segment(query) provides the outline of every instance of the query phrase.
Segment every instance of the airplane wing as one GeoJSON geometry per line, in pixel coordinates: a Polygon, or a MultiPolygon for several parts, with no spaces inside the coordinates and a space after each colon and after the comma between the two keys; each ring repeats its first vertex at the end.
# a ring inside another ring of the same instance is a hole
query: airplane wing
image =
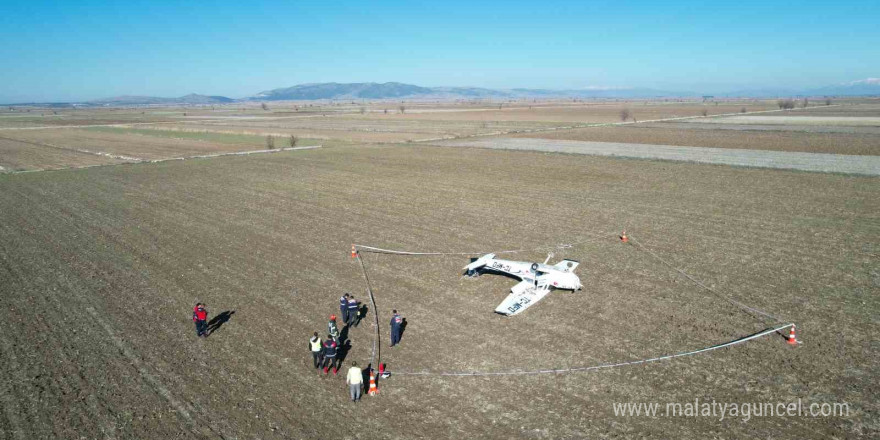
{"type": "Polygon", "coordinates": [[[479,269],[499,273],[504,273],[520,279],[529,279],[534,280],[537,275],[530,267],[535,267],[538,265],[532,263],[495,259],[495,254],[487,254],[473,261],[464,268],[467,275],[471,275],[479,269]]]}
{"type": "Polygon", "coordinates": [[[512,316],[522,312],[542,299],[549,293],[550,289],[546,285],[535,286],[534,281],[526,280],[517,284],[511,288],[511,293],[505,299],[495,310],[496,313],[508,316],[512,316]]]}

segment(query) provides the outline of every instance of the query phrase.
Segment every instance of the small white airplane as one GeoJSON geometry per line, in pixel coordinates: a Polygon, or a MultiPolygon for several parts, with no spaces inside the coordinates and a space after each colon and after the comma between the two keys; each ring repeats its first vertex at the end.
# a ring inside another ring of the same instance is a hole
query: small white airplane
{"type": "Polygon", "coordinates": [[[577,261],[565,259],[553,266],[546,264],[554,254],[550,253],[543,264],[496,259],[494,254],[490,253],[474,260],[464,268],[467,276],[478,276],[482,273],[492,273],[508,275],[522,280],[512,287],[510,295],[495,309],[496,313],[508,316],[512,316],[520,313],[546,296],[553,289],[574,290],[580,290],[582,285],[578,276],[573,273],[579,263],[577,261]]]}

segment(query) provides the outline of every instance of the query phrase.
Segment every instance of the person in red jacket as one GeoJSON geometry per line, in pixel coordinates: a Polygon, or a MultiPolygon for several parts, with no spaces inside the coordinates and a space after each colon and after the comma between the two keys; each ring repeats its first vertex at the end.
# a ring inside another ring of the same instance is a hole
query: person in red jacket
{"type": "Polygon", "coordinates": [[[328,335],[323,345],[323,353],[324,356],[323,369],[326,375],[331,367],[335,376],[338,371],[338,365],[337,352],[338,346],[332,335],[328,335]]]}
{"type": "Polygon", "coordinates": [[[207,337],[208,333],[207,315],[207,311],[204,305],[200,302],[195,305],[193,312],[193,321],[194,321],[198,337],[207,337]]]}

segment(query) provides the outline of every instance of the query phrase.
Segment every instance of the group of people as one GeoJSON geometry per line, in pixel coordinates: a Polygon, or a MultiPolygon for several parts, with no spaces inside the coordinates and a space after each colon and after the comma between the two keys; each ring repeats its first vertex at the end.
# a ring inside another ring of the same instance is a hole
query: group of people
{"type": "MultiPolygon", "coordinates": [[[[329,316],[328,327],[327,339],[323,340],[316,331],[309,340],[309,348],[315,369],[322,369],[325,375],[332,369],[335,376],[341,366],[339,350],[343,342],[339,328],[336,321],[337,315],[333,314],[329,316]]],[[[351,295],[346,293],[339,299],[340,315],[347,328],[356,327],[364,314],[361,308],[361,304],[351,295]]],[[[364,386],[364,371],[358,367],[356,362],[352,362],[346,376],[346,381],[349,386],[351,400],[356,403],[361,398],[364,386]]],[[[391,322],[391,346],[399,345],[405,321],[397,311],[393,310],[391,322]]]]}
{"type": "MultiPolygon", "coordinates": [[[[331,314],[328,323],[328,335],[323,341],[316,330],[309,340],[309,349],[312,356],[314,369],[323,369],[324,374],[328,374],[331,369],[336,376],[341,365],[340,358],[343,341],[343,334],[336,323],[337,318],[336,314],[331,314]]],[[[353,295],[346,293],[339,299],[340,316],[346,328],[357,327],[365,312],[361,308],[361,303],[355,299],[353,295]]],[[[352,362],[346,377],[346,381],[349,386],[351,401],[356,402],[360,400],[364,386],[364,371],[358,367],[356,362],[352,362]]],[[[208,313],[205,304],[198,302],[193,309],[193,320],[195,324],[197,336],[203,338],[208,336],[208,313]]],[[[405,320],[397,311],[393,309],[390,323],[391,347],[399,344],[405,324],[405,320]]]]}

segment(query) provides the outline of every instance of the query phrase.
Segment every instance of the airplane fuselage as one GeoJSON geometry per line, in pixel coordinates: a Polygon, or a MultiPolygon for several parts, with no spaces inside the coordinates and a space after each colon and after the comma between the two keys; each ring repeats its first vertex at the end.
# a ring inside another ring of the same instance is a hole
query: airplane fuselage
{"type": "Polygon", "coordinates": [[[547,266],[543,264],[496,259],[491,259],[483,266],[486,270],[505,273],[523,280],[529,280],[539,285],[545,286],[557,289],[572,290],[579,290],[582,286],[579,277],[572,272],[566,272],[550,269],[553,266],[547,266]]]}

